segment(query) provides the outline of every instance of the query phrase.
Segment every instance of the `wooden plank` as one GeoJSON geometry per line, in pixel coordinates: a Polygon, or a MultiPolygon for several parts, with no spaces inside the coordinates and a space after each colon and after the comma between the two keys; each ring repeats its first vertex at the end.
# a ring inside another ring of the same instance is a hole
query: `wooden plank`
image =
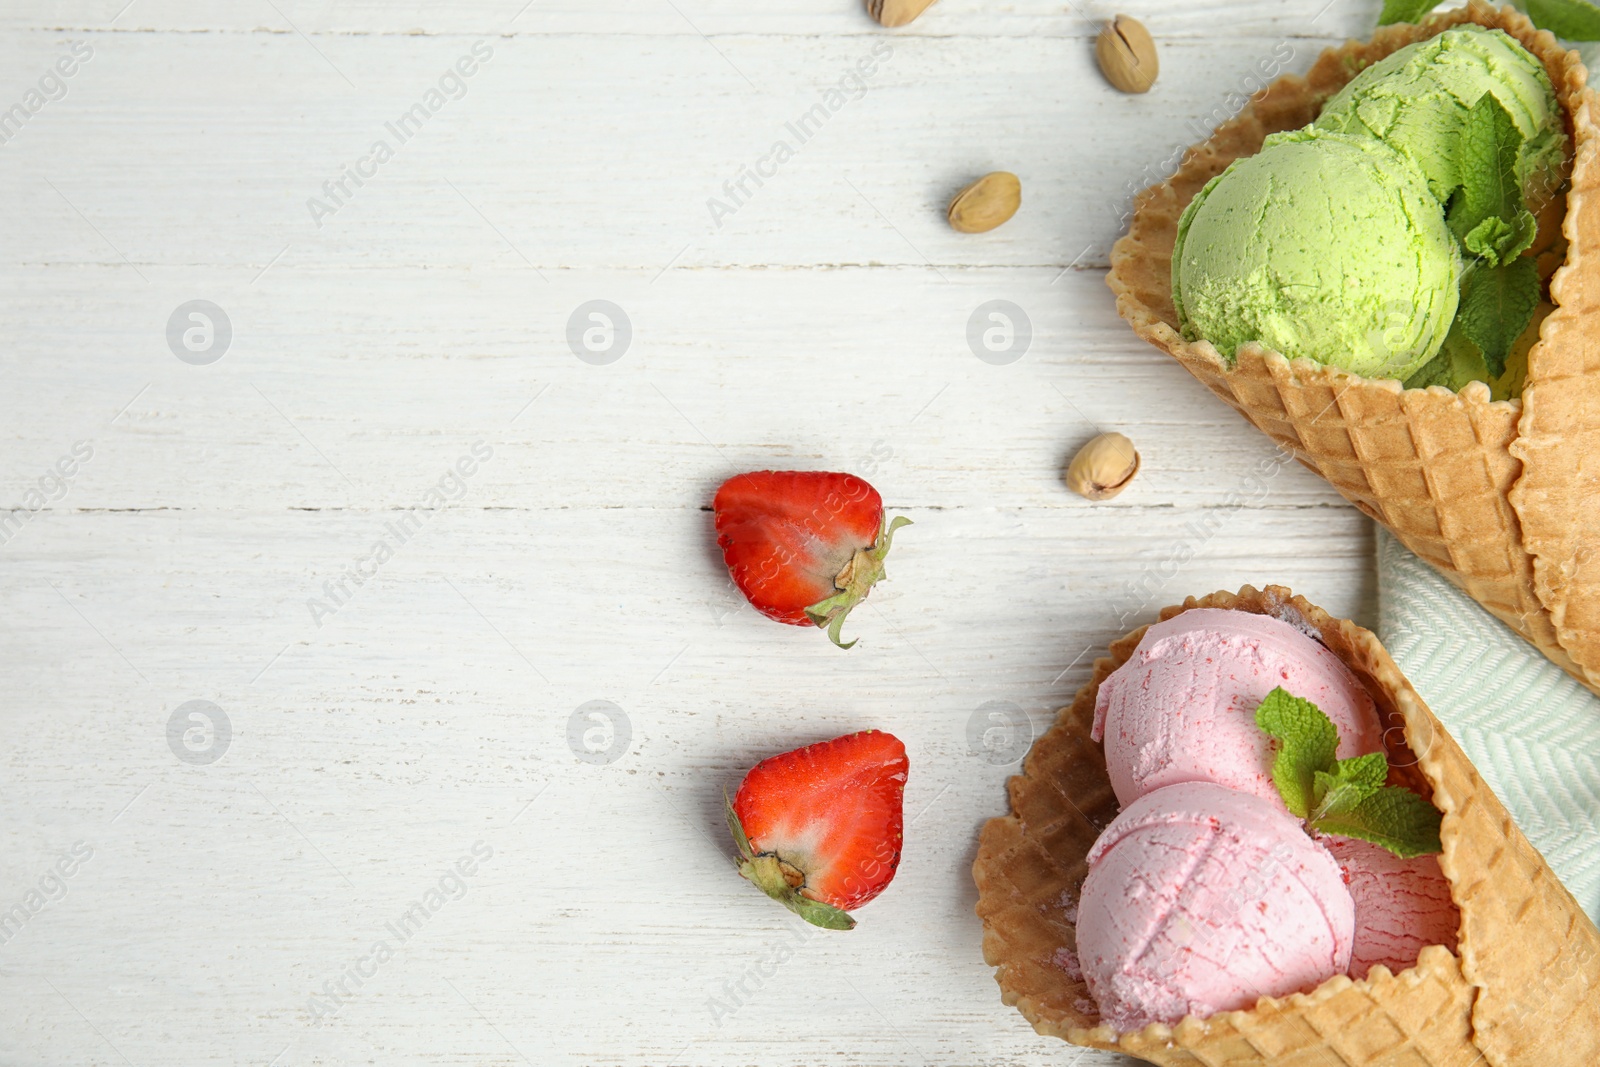
{"type": "MultiPolygon", "coordinates": [[[[274,274],[374,267],[565,269],[687,270],[723,266],[904,265],[948,274],[957,268],[1103,266],[1132,194],[1174,167],[1179,153],[1236,110],[1266,72],[1306,68],[1324,41],[1254,39],[1225,49],[1207,40],[1175,40],[1165,51],[1159,89],[1135,98],[1112,91],[1093,67],[1088,44],[1047,38],[742,37],[726,50],[754,87],[697,37],[534,36],[495,41],[421,36],[353,37],[336,70],[295,34],[96,34],[93,56],[3,148],[17,160],[6,181],[16,211],[6,261],[24,265],[117,264],[129,285],[160,284],[160,271],[246,286],[270,264],[274,274]],[[1006,168],[1022,177],[1024,208],[1010,224],[986,236],[956,235],[942,219],[947,199],[973,176],[1006,168]],[[476,45],[493,54],[422,122],[395,126],[476,45]],[[876,72],[831,96],[865,62],[876,72]],[[358,187],[345,168],[368,172],[358,187]]],[[[58,32],[8,36],[0,57],[12,69],[44,72],[68,47],[58,32]]]]}
{"type": "Polygon", "coordinates": [[[875,477],[891,502],[908,506],[1025,506],[1082,512],[1091,506],[1065,489],[1060,475],[1074,450],[1097,430],[1124,430],[1141,450],[1143,469],[1130,491],[1099,508],[1212,506],[1243,485],[1251,507],[1329,507],[1339,499],[1319,478],[1290,466],[1261,488],[1244,482],[1277,454],[1270,443],[1116,318],[1101,272],[965,271],[940,279],[914,270],[790,271],[568,272],[543,283],[521,271],[369,270],[357,276],[274,270],[255,284],[118,284],[115,268],[16,269],[0,307],[0,328],[15,340],[1,359],[15,388],[7,418],[6,507],[17,507],[79,439],[96,450],[52,508],[212,508],[246,485],[256,505],[372,509],[409,507],[479,438],[498,451],[471,483],[471,503],[481,507],[698,506],[734,471],[772,465],[859,469],[875,477]],[[208,367],[181,363],[168,347],[164,320],[181,301],[204,294],[222,303],[234,329],[229,351],[208,367]],[[598,293],[619,302],[633,322],[633,340],[618,362],[596,366],[575,358],[566,341],[567,319],[598,293]],[[991,299],[1009,299],[1027,316],[1033,338],[1017,361],[997,366],[977,358],[968,337],[969,321],[991,299]]]}
{"type": "MultiPolygon", "coordinates": [[[[128,32],[246,32],[319,35],[430,35],[471,33],[649,35],[653,36],[767,34],[840,36],[883,33],[858,0],[772,0],[755,6],[731,0],[661,3],[654,0],[603,0],[597,3],[554,0],[500,0],[494,3],[446,4],[431,0],[340,0],[276,0],[272,5],[205,5],[183,0],[115,0],[18,0],[0,13],[0,27],[18,29],[114,30],[128,32]]],[[[1282,0],[1269,4],[1235,0],[1200,7],[1177,0],[1144,0],[1136,14],[1160,36],[1231,40],[1251,36],[1367,36],[1382,6],[1374,0],[1329,3],[1325,0],[1282,0]]],[[[981,0],[940,0],[912,25],[892,31],[900,36],[1093,36],[1101,23],[1121,8],[1078,0],[1016,0],[1001,6],[981,0]]]]}

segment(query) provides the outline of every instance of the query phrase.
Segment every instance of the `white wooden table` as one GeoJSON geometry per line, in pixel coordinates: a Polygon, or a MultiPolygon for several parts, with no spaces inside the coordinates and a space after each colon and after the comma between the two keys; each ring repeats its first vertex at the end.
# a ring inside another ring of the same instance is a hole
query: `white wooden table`
{"type": "Polygon", "coordinates": [[[1273,447],[1118,320],[1103,278],[1128,195],[1277,67],[1304,71],[1320,48],[1371,29],[1378,0],[1148,1],[1135,8],[1161,43],[1162,79],[1148,97],[1115,94],[1092,65],[1092,35],[1111,5],[943,0],[906,31],[882,31],[850,0],[237,0],[10,0],[0,11],[0,108],[39,102],[0,146],[0,364],[1,605],[0,908],[24,916],[0,932],[0,1064],[962,1065],[1123,1063],[1039,1037],[1000,998],[981,953],[970,868],[980,823],[1005,810],[1004,779],[1110,638],[1187,594],[1274,580],[1366,622],[1374,607],[1370,524],[1298,466],[1252,481],[1273,447]],[[814,935],[734,875],[719,798],[761,756],[870,725],[895,731],[910,749],[906,849],[897,879],[850,933],[814,935]],[[856,470],[906,516],[885,583],[848,625],[856,650],[759,618],[732,590],[711,535],[710,493],[729,473],[768,466],[856,470]],[[1063,461],[1099,427],[1133,437],[1145,469],[1124,496],[1093,506],[1063,488],[1063,461]],[[941,209],[967,179],[1003,167],[1022,176],[1023,211],[992,235],[953,234],[941,209]],[[996,299],[1022,309],[1032,338],[996,352],[969,344],[969,319],[996,299]],[[573,352],[568,320],[594,299],[622,308],[609,350],[573,352]],[[372,546],[420,505],[419,529],[379,561],[372,546]],[[357,566],[369,576],[336,601],[324,590],[357,566]]]}

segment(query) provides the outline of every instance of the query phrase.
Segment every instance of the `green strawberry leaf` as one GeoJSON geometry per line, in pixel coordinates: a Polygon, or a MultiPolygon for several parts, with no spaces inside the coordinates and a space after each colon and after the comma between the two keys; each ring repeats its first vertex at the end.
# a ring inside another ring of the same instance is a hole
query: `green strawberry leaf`
{"type": "Polygon", "coordinates": [[[847,912],[823,902],[796,893],[782,901],[790,910],[812,925],[827,929],[840,930],[849,930],[855,928],[856,922],[847,912]]]}
{"type": "Polygon", "coordinates": [[[754,858],[754,852],[746,834],[732,804],[731,799],[724,789],[725,811],[725,817],[731,833],[735,840],[740,857],[747,860],[754,858]]]}
{"type": "Polygon", "coordinates": [[[1383,788],[1387,775],[1387,761],[1384,753],[1380,752],[1338,761],[1332,773],[1317,771],[1315,777],[1316,783],[1317,805],[1309,818],[1313,822],[1328,816],[1342,815],[1354,810],[1360,803],[1383,788]]]}
{"type": "Polygon", "coordinates": [[[1361,839],[1377,844],[1404,858],[1443,851],[1440,836],[1442,816],[1432,805],[1416,794],[1402,787],[1385,786],[1363,799],[1350,810],[1337,814],[1328,814],[1310,822],[1311,828],[1326,833],[1361,839]]]}
{"type": "Polygon", "coordinates": [[[1379,26],[1397,23],[1416,23],[1436,6],[1437,0],[1386,0],[1378,21],[1379,26]]]}
{"type": "Polygon", "coordinates": [[[877,540],[871,549],[858,551],[847,569],[849,576],[846,588],[835,587],[838,591],[823,600],[804,608],[805,615],[817,626],[826,630],[831,640],[838,648],[849,650],[859,639],[846,643],[841,640],[843,624],[851,611],[865,599],[875,583],[887,576],[883,561],[891,547],[894,532],[904,526],[913,524],[911,519],[900,515],[890,522],[886,515],[877,540]]]}
{"type": "Polygon", "coordinates": [[[1541,287],[1536,265],[1531,259],[1520,257],[1502,266],[1472,265],[1463,278],[1457,321],[1462,332],[1482,353],[1489,375],[1496,378],[1504,374],[1507,357],[1516,341],[1528,326],[1540,300],[1541,287]]]}
{"type": "Polygon", "coordinates": [[[1280,687],[1269,692],[1256,711],[1256,724],[1281,743],[1272,768],[1273,779],[1288,809],[1299,818],[1306,818],[1316,805],[1316,772],[1332,770],[1338,742],[1337,731],[1330,719],[1311,702],[1293,696],[1280,687]]]}
{"type": "Polygon", "coordinates": [[[1514,0],[1537,26],[1569,41],[1591,41],[1600,40],[1600,8],[1586,0],[1514,0]]]}
{"type": "Polygon", "coordinates": [[[1451,200],[1448,216],[1449,226],[1469,253],[1486,259],[1492,266],[1509,262],[1533,244],[1537,223],[1525,205],[1517,164],[1524,138],[1509,113],[1492,93],[1485,92],[1469,111],[1461,134],[1462,186],[1451,200]]]}

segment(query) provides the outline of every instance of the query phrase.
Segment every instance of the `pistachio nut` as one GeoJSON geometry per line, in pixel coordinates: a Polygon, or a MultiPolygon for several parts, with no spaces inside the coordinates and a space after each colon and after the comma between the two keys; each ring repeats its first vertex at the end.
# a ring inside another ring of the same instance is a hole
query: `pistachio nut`
{"type": "Polygon", "coordinates": [[[1116,496],[1130,483],[1140,468],[1141,460],[1130,439],[1123,434],[1112,432],[1098,435],[1085,444],[1073,458],[1067,470],[1066,481],[1069,488],[1090,500],[1104,500],[1116,496]]]}
{"type": "Polygon", "coordinates": [[[1020,182],[1016,175],[1006,171],[997,171],[981,177],[958,192],[948,207],[947,216],[952,229],[965,233],[981,233],[994,229],[1010,219],[1020,207],[1021,193],[1020,182]]]}
{"type": "Polygon", "coordinates": [[[1147,29],[1137,20],[1120,14],[1105,24],[1096,40],[1096,56],[1104,76],[1115,88],[1130,94],[1144,93],[1152,87],[1158,75],[1159,65],[1155,44],[1147,29]]]}
{"type": "Polygon", "coordinates": [[[899,27],[910,23],[935,1],[933,0],[867,0],[867,8],[870,15],[884,27],[899,27]]]}

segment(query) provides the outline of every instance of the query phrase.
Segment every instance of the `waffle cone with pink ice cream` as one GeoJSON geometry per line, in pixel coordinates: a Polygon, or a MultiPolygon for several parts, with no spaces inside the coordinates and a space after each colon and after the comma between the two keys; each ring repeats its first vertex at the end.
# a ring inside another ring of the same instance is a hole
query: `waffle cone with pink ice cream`
{"type": "Polygon", "coordinates": [[[1382,847],[1342,837],[1339,858],[1294,817],[1273,775],[1278,741],[1258,724],[1257,711],[1275,691],[1312,703],[1330,725],[1336,759],[1348,760],[1382,751],[1382,732],[1374,703],[1355,676],[1325,647],[1279,619],[1237,611],[1201,608],[1149,627],[1130,658],[1099,686],[1091,737],[1104,743],[1107,772],[1123,810],[1090,850],[1080,910],[1079,960],[1103,1018],[1123,1031],[1247,1006],[1263,995],[1280,996],[1313,988],[1332,975],[1351,972],[1353,945],[1363,945],[1361,975],[1380,960],[1408,968],[1425,942],[1408,935],[1416,929],[1452,945],[1459,916],[1447,893],[1432,893],[1425,856],[1403,860],[1382,847]],[[1358,909],[1349,884],[1362,886],[1365,906],[1358,909]]]}
{"type": "Polygon", "coordinates": [[[1042,1033],[1176,1067],[1466,1067],[1591,1067],[1600,1061],[1600,933],[1553,875],[1372,635],[1278,588],[1246,589],[1165,609],[1159,622],[1116,641],[1074,703],[1036,743],[1008,788],[1013,812],[984,826],[974,869],[985,948],[1004,996],[1042,1033]],[[1428,836],[1362,824],[1332,798],[1347,772],[1386,796],[1402,793],[1432,820],[1428,836]],[[1319,763],[1295,764],[1312,747],[1278,711],[1309,706],[1321,731],[1319,763]],[[1301,791],[1312,765],[1326,768],[1314,794],[1301,791]]]}

